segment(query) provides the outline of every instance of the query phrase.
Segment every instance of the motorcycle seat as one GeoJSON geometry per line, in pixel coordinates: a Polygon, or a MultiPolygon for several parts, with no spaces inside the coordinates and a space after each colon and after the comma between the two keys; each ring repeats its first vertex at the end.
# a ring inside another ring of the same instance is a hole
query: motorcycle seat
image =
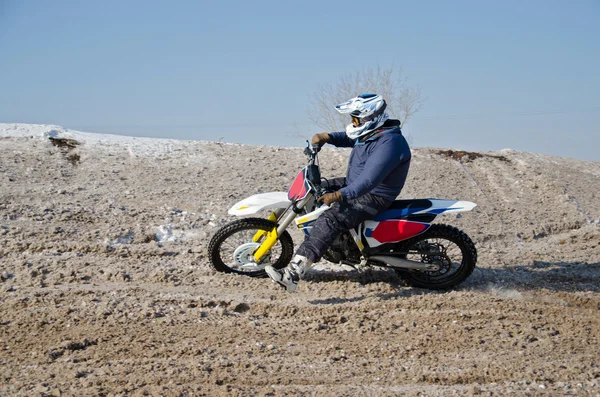
{"type": "Polygon", "coordinates": [[[432,202],[428,199],[412,199],[408,200],[398,200],[394,201],[388,209],[375,216],[373,219],[375,221],[381,221],[389,219],[397,219],[406,217],[417,212],[426,210],[432,206],[432,202]]]}

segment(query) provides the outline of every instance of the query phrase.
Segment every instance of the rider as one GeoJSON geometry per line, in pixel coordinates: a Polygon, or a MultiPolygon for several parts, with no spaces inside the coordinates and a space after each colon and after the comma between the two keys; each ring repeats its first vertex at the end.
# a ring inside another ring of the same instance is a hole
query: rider
{"type": "Polygon", "coordinates": [[[373,94],[363,94],[336,106],[336,110],[343,114],[350,114],[352,123],[347,126],[345,132],[321,133],[312,136],[312,144],[321,146],[328,143],[338,147],[352,147],[346,177],[333,179],[328,186],[335,191],[323,195],[317,200],[332,207],[316,220],[309,235],[298,249],[290,264],[284,269],[278,270],[267,264],[265,269],[269,277],[289,291],[294,291],[298,284],[312,264],[319,261],[328,248],[339,234],[354,228],[364,221],[370,219],[390,206],[403,188],[409,168],[411,154],[409,146],[401,132],[399,120],[390,119],[385,111],[387,104],[381,96],[373,94]]]}

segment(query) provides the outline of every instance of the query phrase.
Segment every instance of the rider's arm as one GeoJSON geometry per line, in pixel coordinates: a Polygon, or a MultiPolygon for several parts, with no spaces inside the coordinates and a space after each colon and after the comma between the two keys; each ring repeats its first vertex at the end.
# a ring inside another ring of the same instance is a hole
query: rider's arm
{"type": "Polygon", "coordinates": [[[357,180],[340,190],[344,200],[354,199],[368,193],[380,184],[388,175],[392,171],[400,164],[410,159],[410,152],[407,146],[405,150],[390,142],[382,143],[378,145],[369,156],[364,168],[357,180]]]}
{"type": "Polygon", "coordinates": [[[347,136],[345,132],[331,132],[333,133],[329,133],[330,140],[327,142],[337,147],[354,147],[355,141],[351,139],[347,136]]]}

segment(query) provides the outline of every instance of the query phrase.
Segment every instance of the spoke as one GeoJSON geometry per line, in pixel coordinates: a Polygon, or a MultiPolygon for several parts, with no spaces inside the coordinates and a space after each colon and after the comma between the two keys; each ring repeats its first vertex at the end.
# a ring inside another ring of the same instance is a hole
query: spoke
{"type": "Polygon", "coordinates": [[[230,242],[227,240],[223,241],[223,244],[227,244],[229,246],[235,251],[240,244],[235,245],[230,242]]]}
{"type": "Polygon", "coordinates": [[[447,240],[443,238],[437,237],[423,240],[408,248],[407,258],[412,255],[410,259],[430,263],[440,263],[441,267],[438,271],[433,272],[419,271],[413,271],[413,274],[420,279],[428,281],[433,280],[439,280],[452,275],[461,268],[463,257],[462,252],[459,246],[451,240],[447,240]],[[426,252],[416,249],[417,244],[426,252]]]}
{"type": "MultiPolygon", "coordinates": [[[[244,230],[241,234],[241,236],[244,242],[248,242],[252,239],[248,237],[249,235],[249,230],[244,230]]],[[[256,233],[256,231],[253,232],[256,233]]]]}
{"type": "Polygon", "coordinates": [[[232,236],[234,240],[238,246],[243,244],[247,242],[245,238],[244,239],[242,235],[241,237],[239,232],[237,235],[234,235],[232,236]],[[236,237],[233,237],[234,236],[236,237]]]}

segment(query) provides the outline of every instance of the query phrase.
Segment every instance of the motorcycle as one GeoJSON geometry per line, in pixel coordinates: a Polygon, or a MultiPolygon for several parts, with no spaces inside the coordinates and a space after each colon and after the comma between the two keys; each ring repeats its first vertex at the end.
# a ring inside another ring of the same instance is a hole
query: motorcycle
{"type": "MultiPolygon", "coordinates": [[[[429,198],[427,199],[397,200],[385,211],[338,236],[323,258],[332,263],[359,268],[366,266],[377,266],[393,268],[402,279],[411,286],[430,289],[449,289],[464,281],[475,269],[477,258],[477,249],[467,234],[453,226],[431,223],[438,215],[470,211],[477,205],[471,202],[429,198]]],[[[319,147],[308,143],[304,151],[309,164],[300,171],[287,192],[272,192],[253,195],[233,205],[227,213],[236,216],[249,216],[264,210],[270,210],[268,218],[247,217],[228,223],[216,231],[209,244],[208,251],[212,267],[219,272],[244,274],[253,277],[266,277],[265,266],[270,263],[276,269],[284,268],[291,261],[294,251],[294,243],[287,229],[292,223],[308,236],[315,221],[331,207],[324,204],[320,205],[316,200],[328,191],[328,180],[321,177],[318,158],[319,147]]]]}

